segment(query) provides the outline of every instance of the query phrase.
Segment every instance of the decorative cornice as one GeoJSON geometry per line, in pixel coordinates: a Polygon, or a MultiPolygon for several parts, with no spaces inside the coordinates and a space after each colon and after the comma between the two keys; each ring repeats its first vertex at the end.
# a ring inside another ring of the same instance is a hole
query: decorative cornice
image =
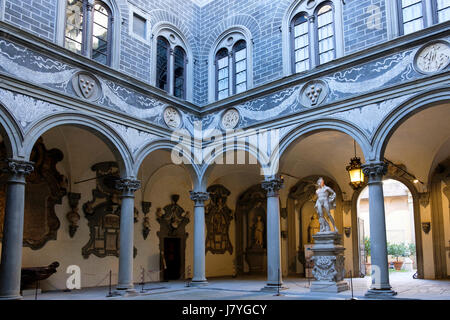
{"type": "Polygon", "coordinates": [[[209,193],[207,192],[200,192],[190,191],[190,198],[195,202],[195,206],[203,206],[205,201],[207,201],[209,198],[209,193]]]}
{"type": "Polygon", "coordinates": [[[279,195],[279,190],[284,187],[284,182],[282,179],[278,178],[273,178],[275,179],[267,180],[266,180],[261,183],[263,190],[264,188],[267,192],[267,196],[270,197],[274,197],[279,195]]]}
{"type": "Polygon", "coordinates": [[[139,180],[129,179],[120,179],[116,181],[116,189],[119,190],[129,192],[133,192],[133,193],[141,187],[141,184],[139,180]]]}
{"type": "Polygon", "coordinates": [[[371,162],[373,163],[369,163],[362,165],[362,169],[365,176],[368,177],[368,183],[377,182],[381,182],[383,177],[387,172],[387,169],[388,165],[384,162],[371,162]]]}

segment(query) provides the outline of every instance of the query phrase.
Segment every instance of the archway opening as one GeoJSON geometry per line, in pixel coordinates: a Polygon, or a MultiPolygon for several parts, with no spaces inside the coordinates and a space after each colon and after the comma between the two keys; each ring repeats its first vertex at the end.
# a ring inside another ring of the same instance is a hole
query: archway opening
{"type": "MultiPolygon", "coordinates": [[[[193,278],[193,251],[194,245],[193,241],[194,227],[194,204],[189,195],[189,191],[193,190],[193,177],[187,165],[173,163],[170,150],[165,148],[152,151],[145,156],[139,168],[137,177],[141,182],[141,189],[135,193],[135,205],[142,213],[135,230],[135,242],[141,245],[142,257],[134,263],[134,272],[136,279],[143,276],[145,282],[182,280],[193,278]]],[[[138,281],[142,281],[141,277],[138,281]]]]}
{"type": "MultiPolygon", "coordinates": [[[[383,185],[386,227],[386,232],[388,251],[389,270],[392,277],[410,277],[417,273],[416,239],[415,232],[414,210],[413,197],[407,186],[399,181],[392,179],[384,179],[383,185]]],[[[360,269],[361,275],[371,275],[370,238],[369,194],[367,185],[361,192],[357,201],[357,229],[360,248],[359,253],[360,269]]]]}
{"type": "MultiPolygon", "coordinates": [[[[67,270],[78,273],[81,288],[108,285],[109,274],[111,270],[113,286],[117,282],[118,272],[120,214],[120,193],[115,188],[115,183],[121,176],[120,169],[124,167],[123,160],[117,157],[118,152],[111,149],[113,142],[93,128],[67,124],[54,127],[46,131],[37,139],[32,147],[29,160],[34,162],[34,171],[26,177],[22,268],[48,267],[46,271],[57,271],[38,283],[42,290],[67,290],[67,270]]],[[[21,286],[23,290],[35,286],[35,279],[22,277],[21,286]]],[[[5,199],[6,194],[5,183],[8,176],[4,173],[1,177],[1,198],[5,199]]],[[[1,220],[4,216],[4,205],[1,209],[1,220]]],[[[78,281],[71,283],[77,285],[78,281]]],[[[21,272],[26,275],[26,271],[21,272]]]]}

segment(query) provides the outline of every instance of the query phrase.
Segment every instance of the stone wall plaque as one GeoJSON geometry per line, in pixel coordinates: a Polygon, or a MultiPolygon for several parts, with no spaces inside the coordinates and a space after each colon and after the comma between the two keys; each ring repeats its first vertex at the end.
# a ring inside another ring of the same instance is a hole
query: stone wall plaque
{"type": "Polygon", "coordinates": [[[227,199],[231,192],[222,185],[213,185],[207,188],[207,192],[209,193],[211,201],[205,208],[205,218],[207,229],[205,248],[206,252],[209,251],[214,254],[223,254],[228,251],[231,255],[233,252],[233,247],[228,234],[230,224],[233,219],[233,213],[226,203],[227,199]]]}
{"type": "Polygon", "coordinates": [[[324,81],[320,80],[312,80],[305,84],[300,93],[300,99],[302,104],[306,107],[316,107],[320,105],[324,101],[328,94],[329,90],[328,85],[324,81]]]}
{"type": "MultiPolygon", "coordinates": [[[[67,178],[59,173],[56,168],[56,164],[64,159],[63,153],[58,149],[47,150],[45,146],[42,138],[39,138],[32,150],[30,160],[35,163],[33,172],[26,177],[26,181],[23,242],[23,246],[36,250],[42,248],[48,241],[57,239],[57,231],[60,226],[60,221],[56,215],[55,208],[56,204],[61,204],[63,196],[66,195],[67,178]]],[[[3,173],[1,175],[0,206],[0,220],[3,224],[5,205],[6,187],[7,175],[3,173]]],[[[2,158],[5,158],[5,151],[3,143],[1,147],[2,158]]],[[[0,230],[2,232],[3,225],[0,230]]]]}
{"type": "Polygon", "coordinates": [[[174,129],[178,129],[181,125],[181,116],[178,110],[173,107],[168,106],[164,111],[163,114],[164,121],[169,128],[174,129]]]}
{"type": "Polygon", "coordinates": [[[450,47],[448,43],[444,41],[438,41],[426,45],[417,51],[414,61],[415,69],[420,72],[425,74],[434,73],[440,71],[444,69],[449,65],[450,61],[450,47]]]}
{"type": "Polygon", "coordinates": [[[72,85],[75,92],[78,96],[89,101],[96,101],[101,97],[102,93],[101,85],[99,80],[92,74],[84,71],[80,71],[75,74],[72,79],[72,85]]]}
{"type": "Polygon", "coordinates": [[[232,108],[225,111],[222,116],[221,123],[223,129],[234,129],[238,124],[240,120],[240,116],[238,111],[236,109],[232,108]]]}
{"type": "MultiPolygon", "coordinates": [[[[87,259],[92,254],[98,257],[115,256],[119,256],[120,223],[121,205],[121,195],[122,191],[116,189],[116,181],[120,179],[119,169],[116,162],[103,162],[93,165],[90,169],[96,173],[96,188],[92,191],[93,199],[87,202],[83,205],[83,209],[90,231],[90,238],[88,242],[82,249],[82,256],[87,259]]],[[[138,252],[134,247],[134,257],[138,252]]],[[[135,214],[137,210],[134,208],[135,214]]]]}

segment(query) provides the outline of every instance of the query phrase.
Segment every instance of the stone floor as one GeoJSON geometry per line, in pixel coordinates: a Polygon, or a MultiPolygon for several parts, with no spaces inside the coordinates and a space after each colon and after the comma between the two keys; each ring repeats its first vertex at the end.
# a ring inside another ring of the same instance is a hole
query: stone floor
{"type": "MultiPolygon", "coordinates": [[[[351,298],[351,290],[337,294],[308,292],[310,283],[307,279],[293,278],[284,278],[284,283],[287,289],[282,291],[279,297],[275,293],[259,291],[264,285],[264,279],[259,277],[243,277],[241,278],[215,278],[209,279],[209,285],[204,287],[186,287],[186,283],[181,281],[150,283],[145,284],[143,293],[139,284],[135,288],[137,292],[135,295],[107,297],[108,291],[107,287],[88,288],[69,292],[56,291],[44,292],[37,296],[37,300],[102,300],[106,299],[117,300],[215,300],[288,300],[296,299],[305,300],[345,300],[351,298]]],[[[391,274],[391,285],[399,294],[392,299],[450,300],[450,280],[432,280],[412,279],[412,273],[403,272],[391,274]]],[[[353,286],[354,296],[358,299],[366,299],[364,295],[370,282],[370,278],[353,278],[353,286]]],[[[24,296],[24,300],[35,300],[35,295],[24,296]]]]}

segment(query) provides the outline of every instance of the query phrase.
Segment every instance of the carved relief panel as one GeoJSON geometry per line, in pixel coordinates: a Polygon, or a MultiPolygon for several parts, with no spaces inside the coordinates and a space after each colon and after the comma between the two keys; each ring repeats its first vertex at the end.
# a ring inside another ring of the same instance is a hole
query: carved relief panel
{"type": "Polygon", "coordinates": [[[227,199],[231,192],[222,185],[213,185],[207,188],[211,201],[206,207],[205,214],[205,218],[207,230],[205,249],[207,253],[209,251],[214,254],[222,254],[228,251],[231,255],[233,251],[233,247],[228,234],[230,224],[233,219],[233,213],[226,203],[227,199]]]}
{"type": "MultiPolygon", "coordinates": [[[[118,166],[116,162],[103,162],[93,165],[90,169],[96,173],[96,187],[92,192],[93,200],[86,202],[83,206],[83,210],[86,218],[87,218],[90,231],[90,238],[88,242],[82,249],[82,254],[84,258],[88,258],[92,254],[98,257],[113,256],[119,256],[119,252],[121,201],[121,191],[116,189],[116,181],[120,178],[118,166]]],[[[134,247],[134,257],[138,252],[134,247]]],[[[135,217],[137,212],[135,208],[135,217]]]]}
{"type": "MultiPolygon", "coordinates": [[[[30,161],[34,162],[34,171],[26,177],[24,221],[23,246],[36,250],[42,248],[48,241],[57,239],[57,231],[61,225],[55,211],[55,205],[60,204],[64,195],[66,195],[67,178],[59,173],[56,168],[56,164],[63,160],[63,153],[58,149],[47,150],[42,138],[39,138],[34,147],[30,157],[30,161]]],[[[1,183],[0,194],[0,231],[3,231],[3,224],[5,205],[6,187],[7,175],[3,172],[0,176],[1,183]]],[[[0,147],[1,158],[5,159],[5,147],[3,143],[0,147]]]]}
{"type": "Polygon", "coordinates": [[[266,221],[266,202],[267,204],[266,191],[259,185],[255,185],[243,193],[238,199],[236,207],[236,239],[237,273],[244,273],[244,258],[248,265],[250,273],[263,273],[266,269],[266,232],[267,226],[266,221]]]}

